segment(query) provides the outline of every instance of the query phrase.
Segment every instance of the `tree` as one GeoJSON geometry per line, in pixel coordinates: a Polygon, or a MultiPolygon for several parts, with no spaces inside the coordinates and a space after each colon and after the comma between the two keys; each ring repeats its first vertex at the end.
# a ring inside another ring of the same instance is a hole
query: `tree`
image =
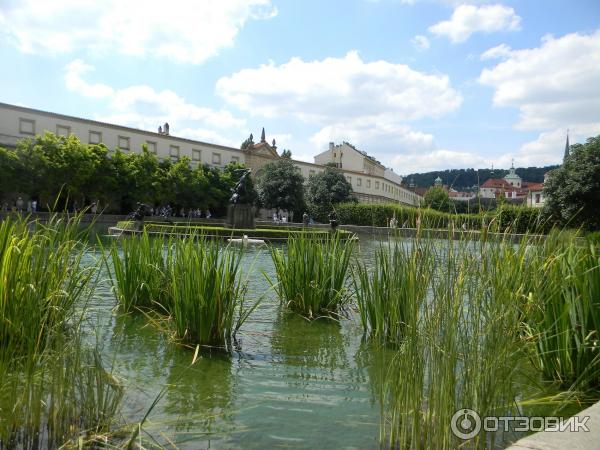
{"type": "Polygon", "coordinates": [[[3,194],[19,192],[19,178],[20,180],[19,174],[21,171],[21,163],[15,151],[7,149],[0,148],[0,200],[3,196],[3,194]]]}
{"type": "Polygon", "coordinates": [[[284,149],[282,152],[281,157],[284,158],[291,159],[292,155],[291,150],[287,149],[284,149]]]}
{"type": "Polygon", "coordinates": [[[350,200],[352,199],[352,187],[345,177],[342,172],[332,167],[326,167],[324,171],[309,177],[307,189],[307,199],[309,203],[316,205],[323,205],[327,206],[338,203],[350,200]]]}
{"type": "Polygon", "coordinates": [[[448,212],[449,208],[449,195],[443,188],[439,187],[432,187],[427,190],[424,196],[423,202],[425,207],[431,208],[439,211],[448,212]]]}
{"type": "Polygon", "coordinates": [[[576,144],[571,146],[570,153],[561,167],[550,172],[548,180],[544,187],[545,203],[544,210],[549,217],[561,225],[580,226],[596,230],[600,229],[600,136],[588,138],[586,144],[576,144]]]}
{"type": "Polygon", "coordinates": [[[266,164],[262,169],[262,173],[260,177],[257,181],[257,188],[262,205],[267,208],[274,208],[278,211],[281,210],[295,211],[303,206],[304,202],[304,178],[290,158],[282,158],[274,162],[266,164]]]}

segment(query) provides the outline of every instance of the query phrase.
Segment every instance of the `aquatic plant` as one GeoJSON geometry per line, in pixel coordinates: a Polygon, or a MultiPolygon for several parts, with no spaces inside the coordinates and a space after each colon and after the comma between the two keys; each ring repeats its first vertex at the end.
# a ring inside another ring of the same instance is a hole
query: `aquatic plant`
{"type": "Polygon", "coordinates": [[[395,241],[387,247],[383,246],[376,250],[373,269],[369,270],[365,263],[357,262],[352,272],[353,284],[362,326],[365,333],[381,343],[394,344],[400,343],[405,325],[413,320],[407,316],[416,314],[426,296],[432,273],[432,257],[430,248],[426,241],[417,240],[412,243],[419,248],[415,250],[405,243],[395,241]]]}
{"type": "Polygon", "coordinates": [[[168,292],[169,268],[172,264],[171,245],[160,238],[152,238],[145,232],[138,236],[127,237],[120,240],[120,246],[113,242],[108,252],[109,257],[104,259],[110,275],[110,280],[117,299],[121,308],[126,312],[136,309],[164,309],[166,305],[168,292]]]}
{"type": "Polygon", "coordinates": [[[245,284],[241,281],[240,268],[242,250],[228,246],[224,247],[216,241],[208,241],[201,238],[189,238],[174,242],[174,257],[172,265],[169,269],[168,290],[169,302],[167,308],[170,314],[178,338],[187,342],[203,345],[226,345],[258,303],[256,302],[248,308],[245,302],[245,284]]]}
{"type": "Polygon", "coordinates": [[[56,448],[68,441],[108,431],[118,410],[122,393],[119,384],[104,368],[101,358],[94,348],[83,343],[82,320],[85,314],[86,302],[93,288],[97,265],[81,262],[86,251],[85,238],[86,229],[81,229],[79,216],[64,219],[52,215],[46,225],[8,217],[0,225],[0,381],[0,448],[56,448]]]}
{"type": "Polygon", "coordinates": [[[347,304],[351,297],[347,284],[351,257],[355,246],[353,241],[344,241],[336,234],[324,238],[302,235],[289,239],[286,248],[270,247],[271,256],[274,264],[277,277],[277,282],[268,277],[269,283],[273,286],[282,302],[291,309],[307,318],[312,319],[322,316],[338,316],[341,309],[347,304]]]}
{"type": "Polygon", "coordinates": [[[562,232],[550,235],[541,245],[531,248],[529,253],[530,279],[528,300],[525,311],[526,337],[535,343],[533,361],[547,379],[556,381],[564,387],[578,389],[596,388],[600,386],[600,247],[593,242],[578,238],[576,234],[562,232]]]}

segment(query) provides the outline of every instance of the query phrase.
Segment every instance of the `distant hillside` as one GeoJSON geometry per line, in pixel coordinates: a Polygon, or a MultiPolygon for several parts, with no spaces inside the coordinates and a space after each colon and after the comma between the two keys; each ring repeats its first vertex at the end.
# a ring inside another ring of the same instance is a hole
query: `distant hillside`
{"type": "MultiPolygon", "coordinates": [[[[429,187],[433,185],[435,179],[439,176],[445,185],[449,185],[458,190],[467,190],[475,186],[480,185],[490,178],[501,178],[508,174],[508,170],[500,169],[454,169],[449,170],[410,174],[404,177],[404,184],[409,185],[412,179],[417,187],[429,187]]],[[[516,168],[516,172],[524,181],[533,182],[543,182],[544,174],[545,173],[560,166],[556,165],[552,166],[538,167],[516,168]]]]}

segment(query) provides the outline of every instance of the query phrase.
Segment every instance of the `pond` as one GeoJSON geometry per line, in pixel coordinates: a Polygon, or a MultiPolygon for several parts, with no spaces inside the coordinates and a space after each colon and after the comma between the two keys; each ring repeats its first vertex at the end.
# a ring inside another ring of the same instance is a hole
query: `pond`
{"type": "MultiPolygon", "coordinates": [[[[275,276],[273,264],[267,248],[248,248],[243,258],[244,275],[248,277],[248,296],[250,301],[264,294],[264,299],[238,332],[239,350],[230,355],[204,353],[196,364],[189,368],[194,351],[176,346],[141,315],[122,315],[115,310],[116,302],[104,273],[89,308],[90,325],[96,329],[105,363],[113,366],[113,374],[125,385],[124,412],[126,422],[139,422],[156,397],[165,388],[165,395],[152,412],[144,428],[161,444],[171,441],[179,448],[361,448],[378,448],[380,412],[376,387],[372,384],[370,374],[385,370],[377,365],[381,351],[362,343],[362,327],[351,310],[347,320],[309,322],[300,316],[282,311],[278,300],[263,275],[275,276]]],[[[361,258],[368,261],[379,243],[363,238],[360,245],[361,258]]],[[[152,440],[148,435],[142,435],[143,440],[152,440]]]]}

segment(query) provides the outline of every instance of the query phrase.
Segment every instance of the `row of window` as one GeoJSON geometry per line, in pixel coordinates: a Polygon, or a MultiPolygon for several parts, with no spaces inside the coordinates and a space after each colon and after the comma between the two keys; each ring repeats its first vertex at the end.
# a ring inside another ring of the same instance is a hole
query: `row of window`
{"type": "MultiPolygon", "coordinates": [[[[36,124],[34,119],[19,118],[19,133],[34,136],[36,133],[36,124]]],[[[101,131],[88,130],[88,144],[99,144],[103,142],[101,131]]],[[[131,142],[129,137],[119,135],[117,139],[117,146],[120,150],[127,151],[131,150],[131,142]]],[[[69,136],[71,133],[71,127],[66,125],[56,124],[56,136],[69,136]]],[[[169,150],[169,155],[172,160],[178,160],[180,156],[180,147],[175,145],[170,145],[169,150]]],[[[222,165],[222,154],[213,151],[211,161],[213,165],[222,165]]],[[[202,151],[199,149],[192,149],[192,162],[200,162],[202,158],[202,151]]],[[[157,142],[147,140],[145,143],[150,153],[157,154],[157,142]]],[[[237,156],[232,156],[230,162],[235,163],[239,163],[241,159],[237,156]]]]}
{"type": "MultiPolygon", "coordinates": [[[[414,196],[411,195],[404,191],[399,190],[399,188],[393,186],[385,183],[381,183],[381,189],[385,192],[390,192],[397,196],[402,193],[402,197],[406,199],[410,199],[414,201],[414,196]]],[[[374,186],[375,190],[380,190],[380,182],[375,180],[374,186]]],[[[356,186],[362,186],[362,178],[357,177],[356,182],[356,186]]],[[[366,187],[370,189],[371,187],[371,180],[367,178],[366,183],[366,187]]],[[[352,177],[347,175],[347,179],[350,184],[352,184],[352,177]]]]}

